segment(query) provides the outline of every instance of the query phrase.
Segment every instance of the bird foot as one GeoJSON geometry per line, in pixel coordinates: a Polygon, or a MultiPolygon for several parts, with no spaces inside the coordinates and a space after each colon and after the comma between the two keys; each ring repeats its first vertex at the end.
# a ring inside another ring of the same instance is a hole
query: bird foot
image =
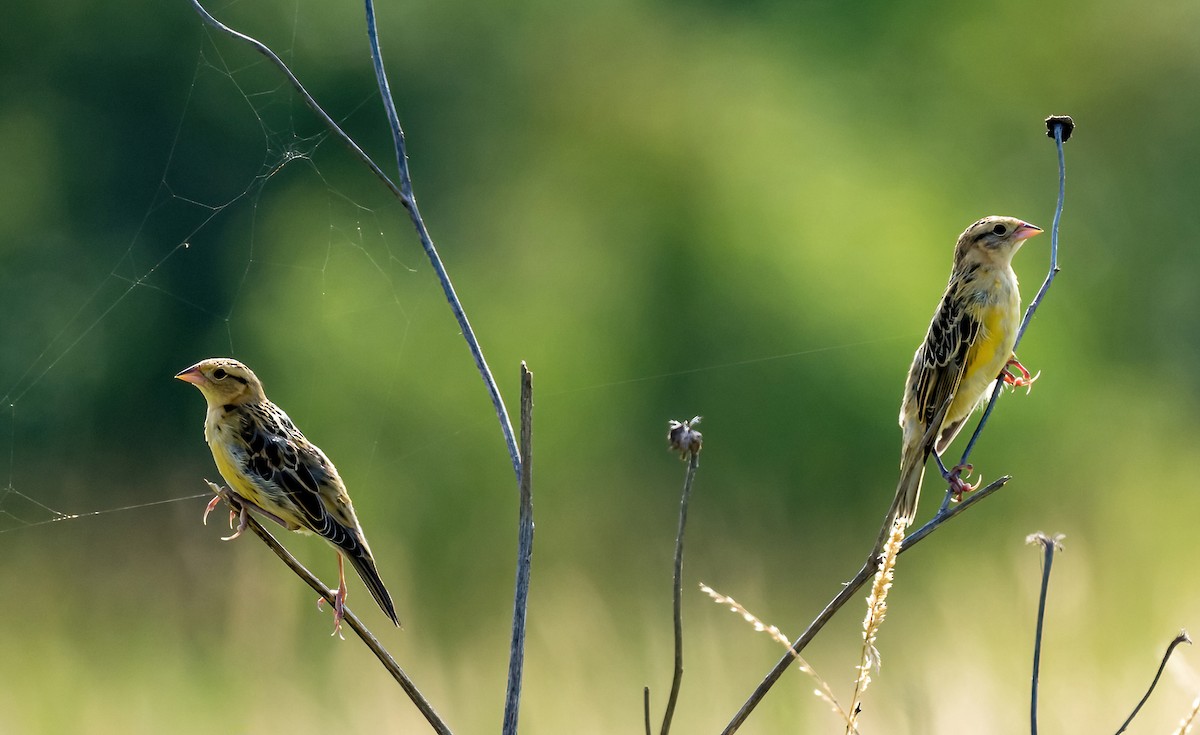
{"type": "Polygon", "coordinates": [[[1030,392],[1032,385],[1040,376],[1040,371],[1034,376],[1013,356],[1006,364],[1002,372],[1001,376],[1005,384],[1013,388],[1026,388],[1027,394],[1030,392]],[[1015,374],[1012,370],[1016,370],[1015,374]]]}
{"type": "MultiPolygon", "coordinates": [[[[219,493],[207,504],[204,512],[202,518],[203,525],[207,525],[207,519],[209,515],[215,508],[222,499],[222,495],[219,493]]],[[[215,484],[213,487],[216,488],[215,484]]]]}
{"type": "Polygon", "coordinates": [[[210,488],[215,493],[215,497],[207,504],[202,517],[202,524],[207,525],[207,518],[221,500],[225,500],[230,506],[229,527],[234,528],[234,518],[239,519],[234,534],[222,538],[225,542],[238,538],[246,529],[248,525],[248,514],[245,505],[237,500],[226,488],[206,480],[210,488]]]}
{"type": "Polygon", "coordinates": [[[220,538],[224,541],[231,541],[241,536],[248,526],[248,513],[244,505],[237,511],[230,510],[230,527],[233,528],[233,521],[235,517],[239,519],[235,532],[229,536],[220,538]]]}
{"type": "Polygon", "coordinates": [[[962,473],[966,473],[968,478],[974,470],[973,465],[967,464],[954,466],[944,477],[949,484],[949,491],[953,496],[954,502],[961,502],[964,495],[977,489],[979,485],[973,485],[966,482],[961,478],[962,473]]]}
{"type": "MultiPolygon", "coordinates": [[[[347,594],[347,589],[343,578],[338,589],[334,596],[333,606],[334,618],[334,627],[331,636],[337,636],[343,640],[346,640],[341,631],[341,624],[345,617],[345,601],[347,594]]],[[[317,606],[319,610],[323,610],[324,603],[326,602],[326,598],[322,596],[317,599],[317,606]]]]}

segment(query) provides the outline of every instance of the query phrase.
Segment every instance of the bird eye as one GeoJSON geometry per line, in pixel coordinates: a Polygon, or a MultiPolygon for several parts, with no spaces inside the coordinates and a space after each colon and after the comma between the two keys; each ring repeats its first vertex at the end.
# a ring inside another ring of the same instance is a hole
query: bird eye
{"type": "Polygon", "coordinates": [[[1004,224],[998,224],[991,229],[994,234],[1002,236],[1006,234],[1007,230],[1004,224]]]}
{"type": "Polygon", "coordinates": [[[213,378],[216,380],[222,380],[227,377],[227,372],[222,368],[217,368],[213,373],[213,378]]]}

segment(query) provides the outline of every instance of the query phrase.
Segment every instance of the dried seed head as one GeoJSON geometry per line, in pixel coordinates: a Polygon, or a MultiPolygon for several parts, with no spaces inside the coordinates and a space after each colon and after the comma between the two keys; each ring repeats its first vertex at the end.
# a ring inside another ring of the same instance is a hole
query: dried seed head
{"type": "Polygon", "coordinates": [[[674,420],[669,421],[668,443],[671,450],[679,453],[681,457],[685,459],[690,455],[698,454],[702,445],[702,434],[692,428],[701,421],[701,417],[697,416],[689,421],[682,422],[674,420]]]}
{"type": "Polygon", "coordinates": [[[1054,115],[1046,118],[1045,122],[1047,129],[1047,134],[1051,139],[1055,138],[1054,127],[1062,125],[1062,139],[1064,143],[1070,138],[1076,125],[1070,116],[1062,115],[1054,115]]]}

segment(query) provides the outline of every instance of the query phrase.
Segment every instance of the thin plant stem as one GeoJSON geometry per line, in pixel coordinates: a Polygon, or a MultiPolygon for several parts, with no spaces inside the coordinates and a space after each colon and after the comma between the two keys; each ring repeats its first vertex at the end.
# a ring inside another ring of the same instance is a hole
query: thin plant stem
{"type": "Polygon", "coordinates": [[[1032,673],[1030,719],[1031,735],[1037,735],[1038,731],[1037,716],[1041,653],[1045,609],[1050,575],[1055,551],[1061,549],[1061,535],[1052,538],[1042,533],[1035,533],[1026,538],[1028,544],[1040,544],[1043,548],[1044,555],[1042,567],[1042,579],[1039,597],[1034,646],[1032,673]]]}
{"type": "MultiPolygon", "coordinates": [[[[671,722],[679,695],[679,689],[683,684],[683,533],[688,524],[688,503],[691,497],[691,487],[696,478],[696,471],[700,466],[700,452],[705,437],[694,426],[701,422],[698,416],[686,422],[668,421],[667,445],[674,452],[678,452],[681,459],[688,459],[688,471],[684,473],[683,494],[679,499],[679,529],[676,535],[676,555],[674,559],[674,585],[672,589],[674,616],[674,673],[671,678],[671,693],[667,698],[667,709],[662,715],[662,726],[661,735],[667,735],[671,730],[671,722]]],[[[649,707],[649,689],[647,689],[646,700],[649,707]]]]}
{"type": "Polygon", "coordinates": [[[532,419],[533,397],[532,374],[523,361],[520,367],[521,386],[520,407],[520,435],[521,463],[518,552],[509,668],[502,733],[506,735],[515,735],[517,731],[525,646],[526,620],[529,593],[534,529],[532,495],[532,419]]]}
{"type": "MultiPolygon", "coordinates": [[[[451,731],[392,656],[349,608],[344,608],[343,620],[358,636],[400,686],[438,735],[452,735],[451,731]]],[[[295,574],[333,606],[336,592],[326,586],[314,575],[295,559],[249,512],[245,520],[247,526],[295,574]]],[[[241,505],[230,501],[230,495],[214,485],[215,490],[230,503],[230,507],[240,510],[241,505]]]]}
{"type": "Polygon", "coordinates": [[[643,696],[644,721],[645,735],[652,735],[651,724],[650,701],[650,690],[648,686],[644,687],[643,696]]]}
{"type": "Polygon", "coordinates": [[[1182,630],[1169,644],[1165,652],[1155,675],[1148,689],[1129,716],[1116,732],[1116,735],[1125,732],[1132,721],[1149,698],[1154,690],[1168,662],[1176,647],[1183,643],[1188,643],[1192,642],[1186,631],[1182,630]]]}
{"type": "Polygon", "coordinates": [[[448,303],[455,317],[491,399],[509,452],[510,458],[517,481],[521,481],[521,456],[508,413],[498,388],[465,312],[420,213],[413,193],[404,137],[384,69],[375,20],[373,0],[365,0],[367,29],[374,69],[392,135],[400,180],[399,191],[400,201],[408,212],[421,243],[442,287],[448,303]]]}
{"type": "Polygon", "coordinates": [[[660,735],[668,734],[681,687],[683,671],[682,604],[682,587],[683,541],[687,518],[688,505],[693,481],[698,465],[699,453],[690,455],[681,502],[674,563],[673,614],[674,648],[674,669],[672,682],[660,735]]]}

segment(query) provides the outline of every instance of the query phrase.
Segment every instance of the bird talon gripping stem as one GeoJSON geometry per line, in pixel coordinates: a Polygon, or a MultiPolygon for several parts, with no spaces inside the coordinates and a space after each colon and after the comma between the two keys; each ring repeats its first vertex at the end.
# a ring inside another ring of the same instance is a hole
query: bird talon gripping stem
{"type": "Polygon", "coordinates": [[[1013,356],[1006,364],[1002,372],[1002,378],[1004,383],[1014,388],[1019,388],[1023,387],[1027,389],[1027,394],[1031,389],[1032,385],[1040,376],[1040,371],[1034,376],[1013,356]],[[1017,372],[1014,375],[1013,369],[1017,372]]]}
{"type": "Polygon", "coordinates": [[[978,488],[978,485],[973,485],[966,482],[961,478],[962,473],[966,473],[969,478],[974,469],[969,463],[956,466],[950,470],[945,479],[948,481],[955,502],[960,502],[965,494],[972,492],[978,488]]]}

